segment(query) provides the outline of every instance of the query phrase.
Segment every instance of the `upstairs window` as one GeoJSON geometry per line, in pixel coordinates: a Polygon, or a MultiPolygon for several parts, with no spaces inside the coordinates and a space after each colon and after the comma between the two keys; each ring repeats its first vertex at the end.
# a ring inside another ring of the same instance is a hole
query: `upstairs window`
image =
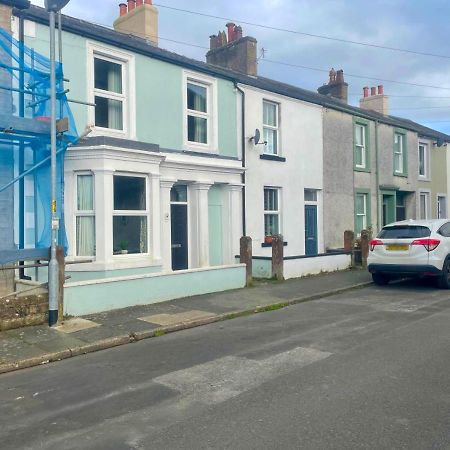
{"type": "Polygon", "coordinates": [[[425,179],[429,178],[429,159],[428,146],[425,144],[420,143],[419,146],[418,150],[419,154],[419,177],[425,179]]]}
{"type": "Polygon", "coordinates": [[[406,136],[404,134],[396,132],[394,135],[394,175],[407,175],[406,164],[407,163],[406,158],[406,144],[405,140],[406,136]]]}
{"type": "Polygon", "coordinates": [[[280,221],[279,198],[279,189],[275,188],[264,188],[264,232],[265,236],[272,236],[280,234],[280,221]]]}
{"type": "Polygon", "coordinates": [[[369,168],[368,153],[368,134],[367,125],[359,123],[355,123],[354,130],[354,137],[355,149],[354,147],[355,155],[355,168],[364,170],[369,168]]]}
{"type": "Polygon", "coordinates": [[[279,105],[275,103],[263,100],[263,137],[266,144],[265,149],[265,153],[273,155],[279,155],[279,129],[278,125],[279,119],[279,105]]]}
{"type": "Polygon", "coordinates": [[[209,86],[191,81],[188,81],[187,86],[187,140],[194,143],[208,145],[209,143],[209,122],[210,118],[209,103],[209,86]]]}
{"type": "Polygon", "coordinates": [[[102,57],[94,56],[94,97],[96,106],[95,109],[95,126],[98,127],[120,131],[124,131],[124,112],[126,108],[125,104],[126,100],[124,85],[124,63],[115,61],[102,57]]]}

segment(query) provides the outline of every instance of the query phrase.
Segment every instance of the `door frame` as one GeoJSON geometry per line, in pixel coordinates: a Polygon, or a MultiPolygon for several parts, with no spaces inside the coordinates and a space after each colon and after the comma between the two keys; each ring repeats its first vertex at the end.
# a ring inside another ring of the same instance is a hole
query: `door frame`
{"type": "MultiPolygon", "coordinates": [[[[190,193],[189,182],[180,182],[175,182],[172,188],[176,185],[182,185],[186,187],[186,202],[174,202],[170,199],[169,205],[171,210],[172,205],[186,205],[187,209],[187,231],[188,261],[188,265],[187,269],[190,269],[192,267],[191,258],[191,250],[192,246],[191,233],[191,206],[190,197],[191,197],[190,193]]],[[[172,247],[171,248],[171,256],[170,267],[172,271],[172,247]]],[[[170,231],[170,246],[172,246],[172,233],[170,231]]],[[[170,227],[172,227],[172,215],[171,213],[170,222],[170,227]]]]}

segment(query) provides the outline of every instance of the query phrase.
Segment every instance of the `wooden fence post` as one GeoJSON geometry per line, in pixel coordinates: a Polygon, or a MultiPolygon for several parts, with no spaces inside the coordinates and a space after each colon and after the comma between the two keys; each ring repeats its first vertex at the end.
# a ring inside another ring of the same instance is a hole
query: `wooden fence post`
{"type": "Polygon", "coordinates": [[[251,237],[247,236],[243,236],[240,240],[240,263],[246,264],[246,287],[252,286],[253,282],[252,267],[252,241],[251,237]]]}
{"type": "Polygon", "coordinates": [[[284,243],[282,235],[274,235],[272,241],[272,277],[280,281],[284,281],[284,243]]]}

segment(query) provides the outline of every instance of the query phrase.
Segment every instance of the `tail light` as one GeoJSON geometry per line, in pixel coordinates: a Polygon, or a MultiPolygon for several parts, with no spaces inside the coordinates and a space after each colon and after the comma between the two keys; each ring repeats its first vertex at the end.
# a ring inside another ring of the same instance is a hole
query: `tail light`
{"type": "Polygon", "coordinates": [[[378,239],[373,239],[375,240],[371,240],[369,244],[370,246],[370,250],[373,252],[376,246],[384,245],[383,241],[382,241],[378,239]]]}
{"type": "Polygon", "coordinates": [[[420,247],[420,245],[424,246],[427,251],[430,252],[434,250],[439,246],[440,242],[440,240],[427,238],[422,238],[424,239],[418,239],[412,242],[411,246],[419,245],[420,247]]]}

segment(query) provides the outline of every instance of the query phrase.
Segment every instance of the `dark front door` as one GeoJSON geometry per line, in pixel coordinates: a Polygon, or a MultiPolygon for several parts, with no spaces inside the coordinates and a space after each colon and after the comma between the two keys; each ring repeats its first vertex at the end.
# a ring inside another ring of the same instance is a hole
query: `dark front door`
{"type": "Polygon", "coordinates": [[[308,256],[313,256],[318,254],[318,237],[317,214],[317,205],[305,205],[305,254],[308,256]]]}
{"type": "Polygon", "coordinates": [[[187,210],[187,205],[183,204],[171,204],[171,230],[172,252],[172,270],[183,270],[188,268],[188,233],[187,210]]]}

